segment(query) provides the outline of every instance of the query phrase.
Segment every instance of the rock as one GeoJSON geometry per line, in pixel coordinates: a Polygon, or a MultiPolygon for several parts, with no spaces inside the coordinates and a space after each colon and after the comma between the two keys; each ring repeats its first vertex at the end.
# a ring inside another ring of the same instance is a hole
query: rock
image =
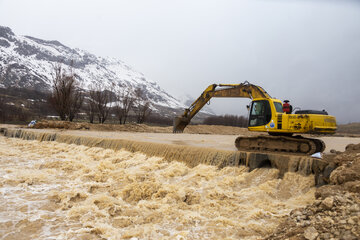
{"type": "Polygon", "coordinates": [[[317,189],[315,193],[315,198],[318,199],[326,199],[324,198],[332,196],[336,195],[341,194],[342,190],[341,186],[337,185],[325,185],[318,188],[317,189]]]}
{"type": "Polygon", "coordinates": [[[356,240],[357,238],[353,235],[352,235],[351,231],[347,231],[342,235],[342,239],[347,240],[356,240]]]}
{"type": "Polygon", "coordinates": [[[353,229],[352,228],[352,226],[348,225],[346,225],[343,227],[347,230],[353,229]]]}
{"type": "Polygon", "coordinates": [[[341,233],[337,230],[333,232],[335,236],[339,236],[340,234],[341,233]]]}
{"type": "Polygon", "coordinates": [[[348,144],[345,149],[347,151],[353,151],[358,152],[360,149],[360,144],[348,144]]]}
{"type": "Polygon", "coordinates": [[[339,223],[342,224],[346,224],[346,220],[340,220],[339,223]]]}
{"type": "Polygon", "coordinates": [[[340,195],[338,195],[337,197],[336,195],[336,200],[340,203],[346,203],[346,199],[340,195]]]}
{"type": "Polygon", "coordinates": [[[294,211],[296,212],[292,213],[293,217],[297,217],[303,214],[299,211],[294,211]]]}
{"type": "Polygon", "coordinates": [[[305,218],[302,216],[297,216],[296,219],[298,222],[302,220],[303,219],[305,218]]]}
{"type": "Polygon", "coordinates": [[[346,182],[360,180],[360,174],[352,168],[347,167],[344,165],[339,167],[333,171],[332,172],[330,176],[330,183],[335,184],[342,184],[346,182]]]}
{"type": "Polygon", "coordinates": [[[356,144],[348,144],[345,148],[346,151],[350,151],[353,150],[353,149],[355,145],[356,144]]]}
{"type": "Polygon", "coordinates": [[[298,226],[305,227],[310,225],[312,223],[309,221],[303,221],[299,223],[298,222],[298,226]]]}
{"type": "Polygon", "coordinates": [[[345,186],[345,189],[351,192],[360,193],[360,181],[349,181],[351,182],[346,182],[344,186],[345,186]]]}
{"type": "Polygon", "coordinates": [[[333,206],[334,205],[334,201],[333,197],[328,197],[324,199],[321,204],[321,207],[326,210],[330,210],[333,206]]]}
{"type": "Polygon", "coordinates": [[[304,235],[304,237],[309,240],[315,240],[319,234],[315,228],[313,227],[309,227],[305,230],[304,235]]]}
{"type": "Polygon", "coordinates": [[[331,238],[331,234],[329,233],[324,233],[322,237],[324,239],[330,239],[331,238]]]}
{"type": "Polygon", "coordinates": [[[332,218],[330,217],[326,217],[325,216],[324,221],[329,223],[330,224],[334,224],[334,222],[332,218]]]}
{"type": "Polygon", "coordinates": [[[359,217],[357,216],[355,216],[351,218],[353,221],[357,223],[358,221],[359,223],[359,217]]]}
{"type": "Polygon", "coordinates": [[[353,204],[349,209],[350,212],[358,212],[360,210],[358,205],[357,204],[353,204]]]}

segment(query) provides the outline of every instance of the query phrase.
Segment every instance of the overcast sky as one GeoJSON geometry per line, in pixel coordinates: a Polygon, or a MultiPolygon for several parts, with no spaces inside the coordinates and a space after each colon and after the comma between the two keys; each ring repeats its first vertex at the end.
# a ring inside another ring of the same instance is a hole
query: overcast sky
{"type": "MultiPolygon", "coordinates": [[[[266,89],[271,96],[281,99],[289,99],[295,108],[325,110],[336,116],[339,123],[360,122],[360,1],[332,0],[252,0],[248,1],[234,0],[91,0],[0,0],[0,25],[11,27],[16,34],[36,37],[49,40],[57,40],[70,47],[84,49],[98,55],[119,58],[158,83],[165,90],[176,97],[188,94],[196,98],[211,83],[239,83],[247,80],[266,89]]],[[[246,99],[213,99],[210,106],[219,114],[246,114],[245,106],[250,101],[246,99]]]]}

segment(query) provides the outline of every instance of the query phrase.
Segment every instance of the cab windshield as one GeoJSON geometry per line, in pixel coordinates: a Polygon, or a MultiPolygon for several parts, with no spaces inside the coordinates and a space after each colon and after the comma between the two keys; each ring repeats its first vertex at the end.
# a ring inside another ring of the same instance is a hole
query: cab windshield
{"type": "Polygon", "coordinates": [[[261,100],[257,101],[253,101],[251,107],[249,119],[249,126],[260,126],[265,125],[269,123],[271,119],[271,110],[269,102],[266,100],[261,100]]]}
{"type": "Polygon", "coordinates": [[[283,113],[283,108],[282,104],[278,102],[274,102],[274,107],[275,105],[276,112],[281,113],[283,113]]]}

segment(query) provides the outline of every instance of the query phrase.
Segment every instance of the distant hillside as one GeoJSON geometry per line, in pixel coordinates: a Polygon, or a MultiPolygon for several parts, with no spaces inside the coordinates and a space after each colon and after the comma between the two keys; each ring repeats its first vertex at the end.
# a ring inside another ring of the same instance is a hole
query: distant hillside
{"type": "Polygon", "coordinates": [[[39,39],[33,37],[16,35],[10,28],[6,27],[0,26],[0,73],[2,73],[2,78],[0,82],[0,88],[25,88],[29,90],[48,92],[51,88],[54,66],[57,63],[63,63],[65,70],[72,64],[73,69],[79,81],[82,88],[88,89],[97,84],[113,90],[126,87],[133,89],[141,87],[152,104],[153,110],[160,112],[168,107],[168,112],[172,112],[176,109],[181,109],[184,107],[182,103],[163,90],[155,81],[150,80],[142,74],[123,62],[117,59],[97,56],[86,51],[78,49],[73,49],[64,45],[57,41],[50,41],[39,39]]]}

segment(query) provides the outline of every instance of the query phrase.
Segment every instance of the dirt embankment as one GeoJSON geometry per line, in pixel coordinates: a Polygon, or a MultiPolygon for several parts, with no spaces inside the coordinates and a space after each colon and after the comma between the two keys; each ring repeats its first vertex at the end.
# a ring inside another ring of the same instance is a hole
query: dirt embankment
{"type": "Polygon", "coordinates": [[[360,123],[350,123],[348,124],[338,125],[338,129],[337,131],[338,133],[355,134],[360,135],[360,123]]]}
{"type": "MultiPolygon", "coordinates": [[[[82,122],[54,121],[45,121],[40,121],[33,127],[38,129],[51,128],[55,129],[78,130],[103,131],[113,131],[136,132],[163,133],[172,133],[174,127],[170,126],[154,126],[143,124],[127,124],[123,125],[117,124],[93,124],[82,122]]],[[[230,126],[206,125],[188,125],[184,132],[192,134],[210,134],[233,135],[241,135],[248,134],[246,135],[258,134],[256,133],[252,133],[247,130],[247,128],[234,127],[230,126]]]]}
{"type": "MultiPolygon", "coordinates": [[[[137,132],[166,133],[172,133],[172,126],[155,126],[143,124],[126,124],[122,125],[118,124],[93,124],[85,122],[75,122],[61,121],[45,120],[41,120],[33,127],[38,129],[49,128],[59,129],[74,130],[80,130],[103,131],[114,131],[137,132]]],[[[246,128],[234,127],[230,126],[208,125],[188,125],[185,129],[184,133],[197,134],[210,134],[233,135],[256,135],[259,133],[253,132],[249,132],[246,128]]],[[[339,124],[337,132],[334,136],[360,137],[360,123],[350,123],[352,124],[340,125],[339,124]]]]}
{"type": "Polygon", "coordinates": [[[360,144],[350,144],[347,148],[345,152],[340,152],[324,157],[340,166],[332,172],[330,176],[330,183],[317,189],[315,194],[316,200],[314,203],[304,208],[293,210],[290,214],[277,229],[277,230],[265,239],[291,239],[295,240],[306,239],[312,240],[317,239],[340,239],[351,240],[360,239],[360,144]]]}

